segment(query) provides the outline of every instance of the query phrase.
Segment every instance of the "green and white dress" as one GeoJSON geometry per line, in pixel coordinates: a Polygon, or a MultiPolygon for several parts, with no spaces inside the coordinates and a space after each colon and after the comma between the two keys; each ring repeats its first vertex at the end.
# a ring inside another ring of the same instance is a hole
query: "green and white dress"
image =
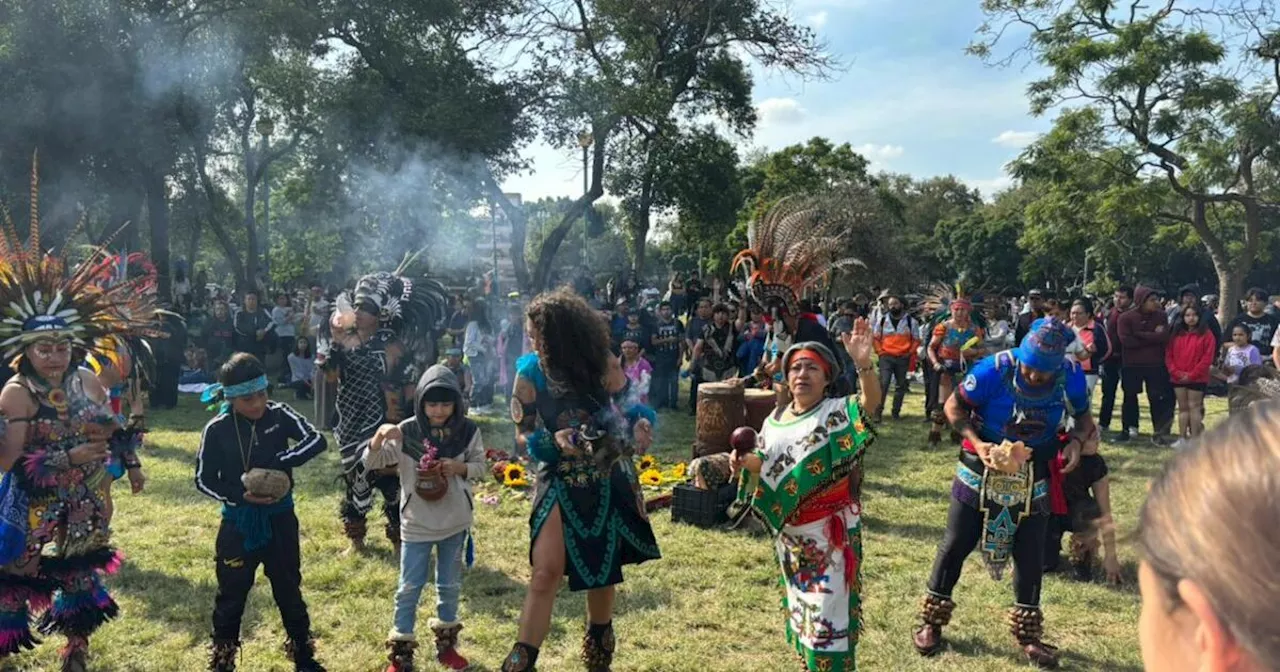
{"type": "Polygon", "coordinates": [[[775,544],[785,593],[786,637],[811,671],[856,671],[856,648],[861,626],[861,514],[860,493],[862,456],[874,437],[854,396],[823,400],[804,415],[783,423],[780,410],[767,420],[759,436],[756,453],[763,463],[759,478],[744,479],[742,493],[775,536],[775,544]]]}

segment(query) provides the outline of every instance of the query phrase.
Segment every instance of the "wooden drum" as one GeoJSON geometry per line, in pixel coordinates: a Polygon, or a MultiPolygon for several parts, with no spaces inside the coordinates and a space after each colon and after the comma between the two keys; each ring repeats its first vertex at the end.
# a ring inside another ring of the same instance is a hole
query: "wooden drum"
{"type": "Polygon", "coordinates": [[[705,455],[726,452],[730,449],[730,438],[733,431],[745,424],[744,389],[740,383],[719,382],[699,384],[697,396],[696,431],[693,452],[695,458],[705,455]]]}
{"type": "Polygon", "coordinates": [[[745,413],[746,423],[758,432],[762,430],[765,421],[776,407],[777,396],[773,390],[754,388],[745,390],[745,413]]]}

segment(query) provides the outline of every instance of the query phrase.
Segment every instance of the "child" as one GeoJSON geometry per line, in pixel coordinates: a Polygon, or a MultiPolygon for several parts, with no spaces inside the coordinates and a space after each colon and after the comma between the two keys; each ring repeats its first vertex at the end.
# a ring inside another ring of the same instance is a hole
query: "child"
{"type": "Polygon", "coordinates": [[[641,356],[641,350],[639,344],[632,340],[625,340],[621,345],[622,361],[624,371],[632,386],[632,392],[641,404],[648,405],[648,398],[653,369],[648,360],[641,356]]]}
{"type": "Polygon", "coordinates": [[[209,669],[215,672],[234,672],[243,612],[258,566],[263,564],[288,637],[284,647],[298,672],[325,672],[315,659],[308,612],[301,593],[299,525],[293,509],[291,470],[325,451],[326,441],[304,417],[288,406],[267,399],[268,382],[263,364],[251,354],[235,353],[219,370],[220,388],[212,388],[206,399],[220,392],[225,399],[222,411],[205,426],[197,458],[195,483],[200,491],[222,503],[222,520],[216,540],[216,577],[218,585],[213,614],[213,642],[209,669]],[[242,477],[255,468],[286,477],[289,489],[277,498],[247,493],[242,477]]]}
{"type": "Polygon", "coordinates": [[[1250,331],[1245,325],[1237,324],[1232,330],[1232,341],[1228,348],[1224,359],[1222,368],[1228,375],[1228,383],[1233,384],[1238,382],[1241,372],[1248,366],[1262,365],[1263,361],[1257,347],[1250,342],[1250,331]]]}
{"type": "Polygon", "coordinates": [[[462,393],[462,412],[465,416],[469,410],[469,402],[474,383],[470,366],[463,361],[463,350],[455,347],[447,350],[444,365],[454,373],[462,393]]]}
{"type": "Polygon", "coordinates": [[[1202,322],[1199,308],[1192,306],[1181,310],[1181,319],[1173,326],[1165,354],[1166,365],[1176,398],[1179,416],[1179,448],[1186,444],[1183,440],[1198,437],[1203,431],[1203,399],[1209,380],[1211,367],[1218,349],[1216,338],[1212,331],[1202,322]]]}
{"type": "Polygon", "coordinates": [[[389,635],[390,663],[387,672],[412,672],[417,604],[426,581],[433,547],[435,551],[436,618],[429,622],[435,636],[438,662],[447,669],[462,670],[469,664],[457,651],[457,638],[462,627],[457,615],[462,580],[463,558],[473,521],[470,481],[484,478],[487,470],[479,427],[461,412],[464,396],[454,373],[443,364],[430,367],[417,384],[415,416],[396,425],[382,425],[361,455],[367,468],[380,468],[391,462],[397,464],[401,482],[400,495],[402,545],[399,585],[396,595],[393,627],[389,635]],[[428,500],[421,495],[424,479],[419,466],[429,446],[435,450],[434,462],[447,484],[442,498],[428,500]]]}
{"type": "Polygon", "coordinates": [[[1103,564],[1108,582],[1115,585],[1120,583],[1120,567],[1116,551],[1116,535],[1109,495],[1108,468],[1102,456],[1097,453],[1097,444],[1093,443],[1091,448],[1086,449],[1077,468],[1066,475],[1063,489],[1069,511],[1066,516],[1056,515],[1050,522],[1045,559],[1045,572],[1057,571],[1061,560],[1061,543],[1064,532],[1072,532],[1070,559],[1076,580],[1088,582],[1093,580],[1093,564],[1099,544],[1100,531],[1104,550],[1103,564]]]}

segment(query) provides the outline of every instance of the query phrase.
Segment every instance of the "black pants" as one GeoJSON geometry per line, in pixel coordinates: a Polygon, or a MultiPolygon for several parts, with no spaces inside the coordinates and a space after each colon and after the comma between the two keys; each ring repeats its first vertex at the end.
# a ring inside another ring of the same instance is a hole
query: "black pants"
{"type": "MultiPolygon", "coordinates": [[[[982,512],[952,497],[948,514],[947,527],[943,541],[938,549],[928,587],[931,593],[949,598],[959,578],[965,559],[978,545],[983,531],[982,512]]],[[[1013,555],[1015,598],[1018,605],[1039,606],[1049,514],[1037,514],[1022,518],[1015,533],[1013,555]]]]}
{"type": "Polygon", "coordinates": [[[700,382],[700,365],[691,367],[690,382],[690,392],[689,399],[690,415],[695,415],[697,407],[697,392],[700,382]]]}
{"type": "Polygon", "coordinates": [[[1109,428],[1114,411],[1116,398],[1116,393],[1121,381],[1122,365],[1117,359],[1102,364],[1101,378],[1102,384],[1102,395],[1101,406],[1098,419],[1101,427],[1109,428]]]}
{"type": "Polygon", "coordinates": [[[216,576],[218,587],[212,619],[214,640],[239,640],[243,613],[259,565],[263,566],[288,637],[298,641],[308,641],[310,630],[310,620],[300,589],[301,582],[298,520],[293,510],[275,514],[271,521],[272,537],[265,547],[249,552],[244,549],[244,538],[231,523],[223,520],[216,539],[216,576]]]}
{"type": "MultiPolygon", "coordinates": [[[[397,543],[400,539],[399,490],[400,482],[398,474],[378,475],[371,473],[366,476],[370,487],[381,494],[383,498],[383,511],[386,518],[385,535],[390,540],[397,543]]],[[[354,504],[350,481],[347,481],[347,491],[340,508],[340,516],[348,526],[348,537],[364,539],[367,516],[354,504]],[[356,527],[359,531],[358,535],[354,533],[356,527]]]]}
{"type": "Polygon", "coordinates": [[[940,374],[932,365],[932,363],[925,357],[920,363],[924,378],[925,396],[925,417],[929,418],[932,413],[936,410],[941,410],[939,399],[939,388],[940,374]]]}
{"type": "Polygon", "coordinates": [[[651,379],[650,396],[651,406],[656,410],[666,408],[677,410],[678,406],[679,386],[679,364],[672,365],[665,363],[659,363],[655,365],[651,379]]]}
{"type": "Polygon", "coordinates": [[[896,379],[896,386],[893,399],[892,414],[895,418],[899,416],[905,396],[909,388],[909,382],[907,377],[910,360],[910,356],[881,356],[879,360],[879,373],[882,398],[880,411],[883,412],[884,400],[888,398],[888,392],[891,380],[896,379]]]}
{"type": "Polygon", "coordinates": [[[153,407],[171,409],[176,407],[178,398],[178,386],[180,374],[180,368],[176,363],[170,362],[156,363],[154,384],[150,397],[150,402],[153,407]]]}
{"type": "Polygon", "coordinates": [[[1175,400],[1169,375],[1164,365],[1149,365],[1139,366],[1127,365],[1123,367],[1121,383],[1124,395],[1122,410],[1122,420],[1125,428],[1137,428],[1139,421],[1139,395],[1145,388],[1149,404],[1152,423],[1157,436],[1168,435],[1171,430],[1175,408],[1175,400]]]}

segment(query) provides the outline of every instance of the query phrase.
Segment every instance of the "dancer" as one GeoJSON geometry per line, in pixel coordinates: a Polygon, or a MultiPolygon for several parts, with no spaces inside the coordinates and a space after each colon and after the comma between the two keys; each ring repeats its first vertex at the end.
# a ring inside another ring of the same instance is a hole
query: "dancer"
{"type": "Polygon", "coordinates": [[[471,487],[467,481],[483,479],[487,473],[482,438],[477,424],[464,416],[460,384],[451,370],[440,364],[427,370],[417,384],[415,416],[396,425],[382,425],[361,455],[368,468],[392,462],[397,467],[401,485],[401,531],[404,547],[401,559],[399,585],[395,598],[394,623],[386,644],[390,650],[388,672],[412,672],[414,668],[416,609],[427,578],[433,548],[435,552],[436,616],[429,625],[435,636],[436,661],[449,670],[464,670],[469,662],[457,652],[457,640],[462,627],[458,614],[464,555],[472,557],[470,534],[473,520],[471,487]]]}
{"type": "Polygon", "coordinates": [[[37,168],[33,166],[30,238],[25,245],[14,237],[10,221],[0,242],[0,341],[15,373],[0,392],[0,415],[8,420],[0,447],[0,471],[8,473],[27,500],[27,515],[13,521],[24,538],[18,548],[5,548],[0,564],[0,660],[38,644],[30,629],[31,613],[44,611],[38,628],[45,634],[62,633],[68,642],[61,652],[63,672],[84,672],[90,635],[119,612],[102,578],[119,567],[121,558],[111,546],[104,500],[109,437],[117,427],[105,390],[91,371],[74,366],[90,353],[106,357],[124,337],[161,337],[153,297],[128,280],[104,289],[94,280],[110,260],[108,252],[98,249],[72,268],[63,257],[45,252],[40,240],[37,168]]]}
{"type": "Polygon", "coordinates": [[[347,492],[339,510],[350,545],[348,553],[364,553],[368,511],[372,510],[375,489],[383,495],[387,538],[399,551],[400,531],[398,500],[399,481],[395,467],[369,472],[359,458],[359,448],[386,422],[399,422],[404,416],[406,399],[412,399],[414,353],[430,350],[429,340],[445,309],[444,289],[437,281],[403,276],[413,257],[409,258],[393,273],[381,272],[361,277],[352,294],[339,296],[331,318],[322,328],[317,349],[317,365],[324,368],[337,384],[337,424],[334,431],[340,450],[347,492]]]}
{"type": "Polygon", "coordinates": [[[146,432],[144,406],[141,400],[141,382],[129,348],[121,341],[111,352],[104,355],[88,354],[86,362],[108,394],[108,403],[117,426],[109,441],[110,458],[107,465],[107,483],[103,490],[105,522],[109,525],[114,511],[111,489],[115,481],[127,476],[132,494],[141,494],[145,488],[146,477],[137,453],[143,442],[143,436],[146,432]],[[129,416],[124,415],[124,404],[127,400],[129,407],[129,416]]]}
{"type": "Polygon", "coordinates": [[[615,644],[612,622],[616,586],[623,581],[622,566],[660,558],[630,455],[647,450],[651,441],[652,412],[645,407],[619,408],[614,400],[626,397],[627,380],[617,357],[610,353],[610,334],[604,319],[578,296],[563,288],[534,298],[527,310],[527,329],[534,351],[520,358],[511,409],[518,436],[537,466],[537,488],[530,525],[532,575],[520,620],[518,639],[502,665],[503,672],[534,671],[540,647],[548,633],[555,598],[562,576],[568,576],[570,591],[587,591],[587,629],[580,658],[589,672],[606,672],[611,667],[615,644]]]}
{"type": "Polygon", "coordinates": [[[956,380],[961,377],[971,364],[984,356],[985,330],[972,319],[974,304],[963,292],[961,287],[957,285],[955,294],[947,306],[950,315],[941,320],[933,329],[926,353],[938,377],[938,405],[933,415],[933,424],[928,437],[929,448],[936,448],[941,441],[941,432],[946,421],[943,410],[954,389],[956,380]]]}
{"type": "Polygon", "coordinates": [[[953,486],[946,533],[938,551],[921,613],[922,625],[914,632],[914,646],[923,655],[932,655],[943,647],[942,633],[955,607],[952,595],[965,559],[981,541],[983,555],[992,577],[999,581],[1011,557],[1015,565],[1014,584],[1016,603],[1010,614],[1011,631],[1027,660],[1049,669],[1058,664],[1058,651],[1043,642],[1043,616],[1039,606],[1046,534],[1050,510],[1049,484],[1050,462],[1061,453],[1066,474],[1078,467],[1083,443],[1097,443],[1096,427],[1089,410],[1084,374],[1065,360],[1066,348],[1075,335],[1069,327],[1051,318],[1040,319],[1019,347],[982,360],[967,374],[956,394],[946,401],[946,416],[964,440],[953,486]],[[1023,463],[1010,456],[1005,441],[1022,443],[1032,454],[1023,463]],[[1061,424],[1071,432],[1065,444],[1058,437],[1061,424]]]}
{"type": "MultiPolygon", "coordinates": [[[[861,628],[861,491],[863,455],[875,436],[863,409],[879,408],[882,393],[872,360],[873,348],[871,330],[865,318],[859,318],[851,331],[842,334],[843,346],[857,368],[863,398],[830,396],[832,384],[840,378],[841,359],[820,343],[799,343],[789,349],[782,360],[792,402],[774,411],[759,436],[756,452],[741,459],[741,465],[752,477],[744,479],[739,499],[749,499],[753,509],[772,532],[785,588],[786,638],[802,659],[806,671],[856,670],[856,650],[861,628]]],[[[735,452],[733,469],[737,471],[739,461],[735,452]]]]}
{"type": "Polygon", "coordinates": [[[299,522],[294,512],[292,471],[325,451],[327,442],[304,417],[288,405],[268,400],[266,367],[252,354],[236,353],[219,370],[219,384],[210,388],[203,397],[206,402],[220,394],[225,400],[221,412],[204,427],[197,456],[195,482],[201,492],[222,503],[222,518],[215,544],[217,592],[212,615],[213,637],[209,667],[210,672],[235,672],[243,612],[259,566],[263,566],[287,634],[285,650],[298,672],[325,672],[316,660],[307,608],[301,593],[299,522]],[[281,483],[271,495],[249,487],[257,477],[274,477],[281,483]]]}

